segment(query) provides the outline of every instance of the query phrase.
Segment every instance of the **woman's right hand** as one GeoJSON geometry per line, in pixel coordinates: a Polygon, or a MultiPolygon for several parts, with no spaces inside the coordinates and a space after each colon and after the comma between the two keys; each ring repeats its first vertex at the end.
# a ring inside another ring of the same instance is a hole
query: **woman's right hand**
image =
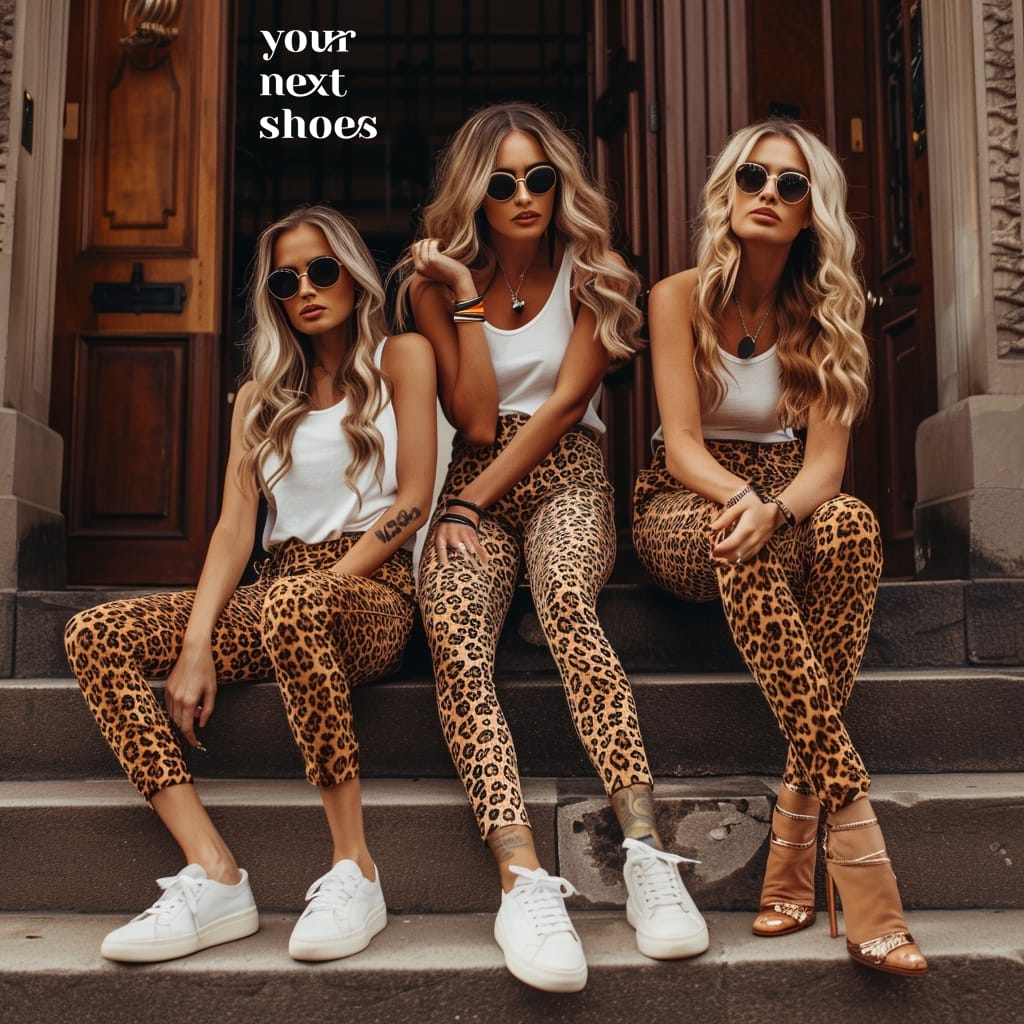
{"type": "Polygon", "coordinates": [[[164,694],[165,706],[170,717],[191,747],[205,749],[195,734],[196,727],[205,727],[214,710],[217,690],[217,682],[212,650],[208,645],[198,650],[183,650],[167,679],[164,694]]]}
{"type": "Polygon", "coordinates": [[[426,278],[450,286],[459,301],[461,291],[465,293],[461,298],[468,298],[476,295],[475,286],[472,275],[467,267],[442,251],[442,240],[435,238],[424,238],[413,243],[411,251],[416,271],[426,278]]]}
{"type": "Polygon", "coordinates": [[[751,491],[741,501],[731,508],[723,508],[710,524],[711,533],[719,539],[714,543],[711,553],[713,558],[725,563],[739,564],[754,558],[766,542],[777,531],[781,518],[778,507],[773,502],[763,502],[756,492],[751,491]]]}

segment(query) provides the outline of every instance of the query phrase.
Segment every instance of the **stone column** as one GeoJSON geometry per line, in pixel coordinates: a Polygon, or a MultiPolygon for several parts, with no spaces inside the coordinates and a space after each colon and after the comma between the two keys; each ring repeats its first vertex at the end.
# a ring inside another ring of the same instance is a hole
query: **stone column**
{"type": "Polygon", "coordinates": [[[61,170],[64,126],[64,100],[69,0],[0,0],[0,397],[0,589],[61,587],[65,579],[64,528],[60,507],[62,441],[48,426],[61,170]],[[30,139],[23,118],[27,95],[31,97],[32,119],[30,139]]]}
{"type": "Polygon", "coordinates": [[[921,423],[917,436],[918,499],[914,514],[917,575],[925,579],[1024,577],[1024,223],[1021,212],[1022,172],[1019,129],[1024,119],[1024,16],[1019,0],[984,0],[975,4],[955,0],[928,0],[923,10],[936,320],[939,412],[921,423]]]}

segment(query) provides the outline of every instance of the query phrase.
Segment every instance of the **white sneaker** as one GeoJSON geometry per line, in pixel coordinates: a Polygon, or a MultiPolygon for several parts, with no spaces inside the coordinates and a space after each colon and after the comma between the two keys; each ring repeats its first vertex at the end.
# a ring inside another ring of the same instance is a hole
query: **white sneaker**
{"type": "Polygon", "coordinates": [[[638,950],[646,956],[657,959],[674,959],[694,956],[706,951],[710,943],[707,926],[682,882],[677,866],[680,862],[699,863],[655,848],[638,840],[627,838],[622,845],[627,850],[624,878],[628,894],[627,907],[627,921],[636,929],[638,950]]]}
{"type": "Polygon", "coordinates": [[[335,864],[330,871],[314,882],[306,893],[307,906],[294,927],[289,942],[289,953],[294,959],[304,961],[324,961],[350,956],[366,948],[370,942],[387,924],[387,912],[376,866],[374,882],[368,881],[357,864],[351,860],[342,860],[335,864]]]}
{"type": "Polygon", "coordinates": [[[510,871],[519,876],[510,892],[504,892],[494,928],[495,939],[503,951],[508,969],[518,979],[540,990],[555,992],[574,992],[582,990],[587,980],[587,966],[581,943],[565,909],[564,898],[576,894],[574,887],[563,878],[549,875],[542,867],[534,870],[511,866],[510,871]]]}
{"type": "Polygon", "coordinates": [[[102,956],[114,961],[152,963],[178,958],[215,945],[249,936],[259,930],[259,919],[246,871],[241,870],[242,880],[233,886],[210,880],[200,865],[191,863],[174,876],[156,880],[164,893],[153,905],[128,923],[107,935],[100,950],[102,956]]]}

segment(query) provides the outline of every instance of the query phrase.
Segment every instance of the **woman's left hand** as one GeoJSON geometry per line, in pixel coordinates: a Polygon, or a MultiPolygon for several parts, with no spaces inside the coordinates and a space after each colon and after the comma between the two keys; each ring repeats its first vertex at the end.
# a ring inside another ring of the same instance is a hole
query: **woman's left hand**
{"type": "MultiPolygon", "coordinates": [[[[480,543],[477,531],[470,527],[460,523],[441,522],[436,532],[434,540],[435,548],[441,565],[447,565],[451,557],[461,557],[472,567],[479,568],[486,564],[488,560],[487,553],[480,543]]],[[[476,519],[473,513],[460,508],[457,514],[476,519]]]]}
{"type": "Polygon", "coordinates": [[[712,548],[712,557],[726,563],[740,564],[755,557],[767,540],[774,534],[779,524],[779,508],[773,502],[762,502],[756,493],[752,492],[731,508],[724,509],[709,525],[714,534],[725,534],[712,548]]]}

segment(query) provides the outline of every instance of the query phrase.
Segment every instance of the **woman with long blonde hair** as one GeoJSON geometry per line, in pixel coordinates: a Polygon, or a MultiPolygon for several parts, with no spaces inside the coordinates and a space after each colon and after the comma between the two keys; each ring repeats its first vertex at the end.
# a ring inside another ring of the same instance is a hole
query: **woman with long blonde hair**
{"type": "Polygon", "coordinates": [[[435,348],[442,408],[457,431],[449,469],[420,564],[419,602],[433,659],[442,729],[484,838],[497,862],[503,892],[494,932],[512,974],[545,991],[577,991],[587,982],[586,957],[563,905],[572,885],[541,868],[521,791],[516,754],[494,687],[494,649],[524,562],[538,617],[561,675],[572,718],[625,834],[628,912],[641,952],[663,958],[695,955],[708,947],[707,929],[678,876],[679,857],[664,851],[655,826],[651,776],[628,680],[596,617],[596,599],[612,568],[616,546],[611,494],[598,441],[605,428],[597,413],[597,395],[610,361],[632,355],[641,318],[635,307],[638,279],[609,248],[609,204],[589,178],[573,141],[536,107],[515,103],[488,107],[474,114],[456,133],[441,160],[419,235],[398,270],[418,326],[435,348]]]}
{"type": "Polygon", "coordinates": [[[296,210],[261,233],[250,295],[253,323],[247,346],[250,376],[236,396],[221,511],[196,590],[110,602],[75,615],[65,630],[66,653],[92,713],[125,772],[179,844],[187,866],[158,882],[164,892],[151,908],[104,938],[101,955],[117,961],[152,962],[171,959],[254,933],[259,919],[247,876],[201,804],[178,739],[195,749],[215,709],[218,682],[275,677],[309,782],[318,787],[333,845],[330,870],[308,888],[306,908],[290,936],[289,951],[298,960],[328,960],[357,953],[387,924],[379,876],[365,840],[350,687],[379,677],[396,666],[411,630],[415,611],[411,543],[429,508],[436,454],[435,373],[430,347],[419,334],[385,337],[384,292],[374,261],[353,226],[332,208],[312,205],[296,210]],[[238,586],[252,548],[261,491],[269,507],[263,542],[269,553],[254,584],[238,586]],[[166,679],[162,708],[147,679],[166,679]]]}
{"type": "Polygon", "coordinates": [[[906,975],[923,974],[928,966],[908,931],[883,838],[868,798],[870,777],[842,719],[866,644],[882,564],[877,522],[863,502],[840,492],[851,428],[868,400],[869,355],[861,332],[865,300],[854,267],[857,240],[845,209],[846,181],[835,157],[820,140],[793,122],[773,120],[746,127],[728,141],[706,181],[697,238],[697,266],[661,281],[651,292],[649,314],[654,378],[661,420],[652,467],[640,474],[635,491],[634,541],[638,555],[660,586],[689,601],[721,599],[735,643],[766,697],[789,747],[774,816],[755,935],[780,936],[814,924],[815,853],[820,809],[825,809],[829,920],[836,935],[834,889],[840,890],[849,955],[870,968],[906,975]]]}

